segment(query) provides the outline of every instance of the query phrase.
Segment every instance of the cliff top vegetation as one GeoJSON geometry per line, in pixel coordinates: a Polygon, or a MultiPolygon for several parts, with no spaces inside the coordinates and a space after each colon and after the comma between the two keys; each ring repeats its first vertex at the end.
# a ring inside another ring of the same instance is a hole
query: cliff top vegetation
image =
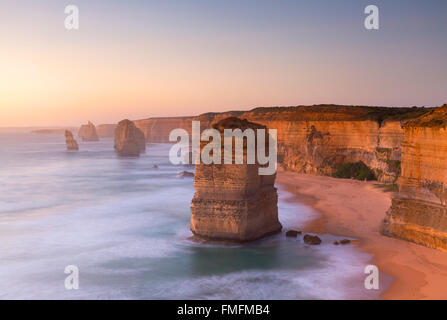
{"type": "Polygon", "coordinates": [[[432,109],[418,118],[410,121],[405,124],[406,127],[447,127],[447,104],[445,104],[441,107],[432,109]]]}
{"type": "Polygon", "coordinates": [[[250,116],[254,118],[258,118],[276,120],[311,120],[316,121],[320,120],[325,121],[330,120],[334,121],[359,120],[370,120],[379,122],[379,124],[386,120],[402,121],[416,118],[430,111],[433,108],[417,107],[390,107],[368,106],[346,106],[330,104],[326,105],[298,106],[290,107],[278,107],[256,108],[245,113],[244,116],[250,116]]]}

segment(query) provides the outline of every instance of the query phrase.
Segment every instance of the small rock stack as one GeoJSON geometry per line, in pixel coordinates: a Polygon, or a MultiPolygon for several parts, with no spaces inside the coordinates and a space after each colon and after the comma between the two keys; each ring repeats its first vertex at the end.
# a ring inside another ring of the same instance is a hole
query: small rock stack
{"type": "Polygon", "coordinates": [[[96,131],[96,126],[95,128],[94,124],[89,121],[87,125],[82,125],[79,130],[78,132],[78,136],[83,139],[81,140],[83,141],[99,141],[99,138],[96,131]]]}
{"type": "Polygon", "coordinates": [[[79,148],[77,141],[75,140],[71,131],[66,130],[65,133],[66,142],[66,146],[67,150],[72,150],[76,151],[80,149],[79,148]]]}

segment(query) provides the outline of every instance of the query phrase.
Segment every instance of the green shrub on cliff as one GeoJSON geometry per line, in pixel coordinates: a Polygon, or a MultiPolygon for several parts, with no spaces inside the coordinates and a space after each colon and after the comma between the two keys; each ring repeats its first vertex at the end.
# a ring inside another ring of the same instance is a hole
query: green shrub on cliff
{"type": "Polygon", "coordinates": [[[399,176],[401,173],[401,161],[399,160],[387,160],[386,162],[388,166],[388,170],[396,174],[396,176],[399,176]]]}
{"type": "Polygon", "coordinates": [[[376,180],[375,176],[372,170],[363,162],[359,161],[354,163],[347,163],[341,166],[333,175],[333,177],[338,178],[342,178],[351,179],[351,178],[359,180],[376,180]]]}

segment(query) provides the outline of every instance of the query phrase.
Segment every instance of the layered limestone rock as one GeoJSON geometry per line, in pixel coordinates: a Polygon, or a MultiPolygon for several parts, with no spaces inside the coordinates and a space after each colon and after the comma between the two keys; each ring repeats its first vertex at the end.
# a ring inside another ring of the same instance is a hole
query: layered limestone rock
{"type": "Polygon", "coordinates": [[[114,147],[116,151],[119,156],[130,156],[132,157],[139,156],[141,152],[144,152],[146,148],[146,145],[144,133],[138,128],[135,125],[132,121],[126,119],[121,121],[120,121],[115,129],[115,143],[114,147]]]}
{"type": "Polygon", "coordinates": [[[419,118],[409,122],[404,127],[404,140],[402,144],[402,174],[398,181],[399,191],[392,201],[392,206],[388,211],[382,227],[382,234],[410,241],[430,247],[447,251],[447,210],[446,206],[447,190],[447,104],[443,107],[433,110],[419,118]]]}
{"type": "Polygon", "coordinates": [[[203,130],[210,127],[214,123],[225,118],[233,116],[239,116],[245,112],[235,111],[234,112],[214,113],[208,113],[197,116],[185,117],[168,117],[152,118],[134,121],[136,126],[140,128],[144,132],[146,132],[147,142],[160,143],[165,143],[169,142],[169,135],[172,130],[179,128],[184,129],[191,134],[192,128],[192,121],[200,121],[203,130]]]}
{"type": "Polygon", "coordinates": [[[281,158],[282,165],[287,169],[303,173],[322,175],[331,175],[342,165],[346,163],[362,161],[373,170],[378,180],[385,182],[392,182],[396,180],[399,174],[400,144],[403,137],[403,131],[399,122],[392,121],[386,122],[381,126],[375,121],[370,120],[358,121],[280,121],[269,120],[261,122],[271,128],[278,128],[278,152],[281,158]]]}
{"type": "Polygon", "coordinates": [[[94,124],[89,121],[87,125],[82,125],[80,128],[78,132],[78,136],[82,138],[83,141],[99,141],[99,138],[96,131],[94,124]]]}
{"type": "MultiPolygon", "coordinates": [[[[192,203],[191,229],[194,234],[205,238],[235,241],[251,241],[280,231],[282,227],[278,219],[277,196],[277,191],[274,185],[276,174],[270,175],[259,175],[258,170],[260,166],[257,162],[253,164],[246,164],[246,145],[244,155],[244,164],[200,164],[196,165],[194,180],[195,193],[192,203]]],[[[264,126],[235,118],[230,118],[216,123],[213,127],[221,132],[222,144],[223,145],[223,130],[239,128],[243,130],[247,128],[265,128],[264,126]]],[[[223,146],[221,153],[223,159],[223,146]]],[[[203,142],[201,148],[205,147],[203,142]]]]}
{"type": "Polygon", "coordinates": [[[415,118],[430,110],[423,108],[393,108],[350,106],[319,105],[313,106],[258,108],[247,112],[237,111],[218,113],[208,113],[195,117],[157,118],[135,121],[140,126],[146,130],[149,142],[168,142],[171,130],[181,128],[191,132],[191,121],[200,121],[203,130],[220,120],[230,116],[234,116],[264,125],[270,128],[278,130],[278,150],[280,162],[286,169],[303,173],[308,173],[322,175],[332,175],[343,163],[362,161],[372,169],[379,181],[390,183],[395,182],[400,173],[401,144],[404,136],[402,124],[409,119],[415,118]]]}
{"type": "Polygon", "coordinates": [[[79,147],[77,141],[75,140],[71,131],[65,130],[66,146],[67,150],[79,150],[79,147]]]}

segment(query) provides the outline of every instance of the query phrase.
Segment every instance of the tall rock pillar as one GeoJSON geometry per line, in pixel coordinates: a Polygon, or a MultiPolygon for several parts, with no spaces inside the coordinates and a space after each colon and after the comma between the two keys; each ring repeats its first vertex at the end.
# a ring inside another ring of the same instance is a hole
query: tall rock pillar
{"type": "MultiPolygon", "coordinates": [[[[247,143],[244,142],[244,164],[221,164],[196,164],[194,181],[195,193],[192,202],[191,231],[196,235],[204,238],[237,241],[252,241],[280,231],[282,227],[278,219],[277,190],[274,186],[276,174],[268,175],[260,175],[258,171],[260,166],[256,158],[256,164],[247,164],[247,143]]],[[[234,129],[238,128],[243,131],[248,128],[255,129],[263,129],[267,131],[265,126],[232,117],[217,122],[212,128],[219,130],[221,137],[221,158],[223,163],[224,145],[223,135],[224,129],[234,129]]],[[[201,142],[201,151],[206,143],[201,142]]],[[[266,144],[269,141],[267,135],[266,144]]]]}

